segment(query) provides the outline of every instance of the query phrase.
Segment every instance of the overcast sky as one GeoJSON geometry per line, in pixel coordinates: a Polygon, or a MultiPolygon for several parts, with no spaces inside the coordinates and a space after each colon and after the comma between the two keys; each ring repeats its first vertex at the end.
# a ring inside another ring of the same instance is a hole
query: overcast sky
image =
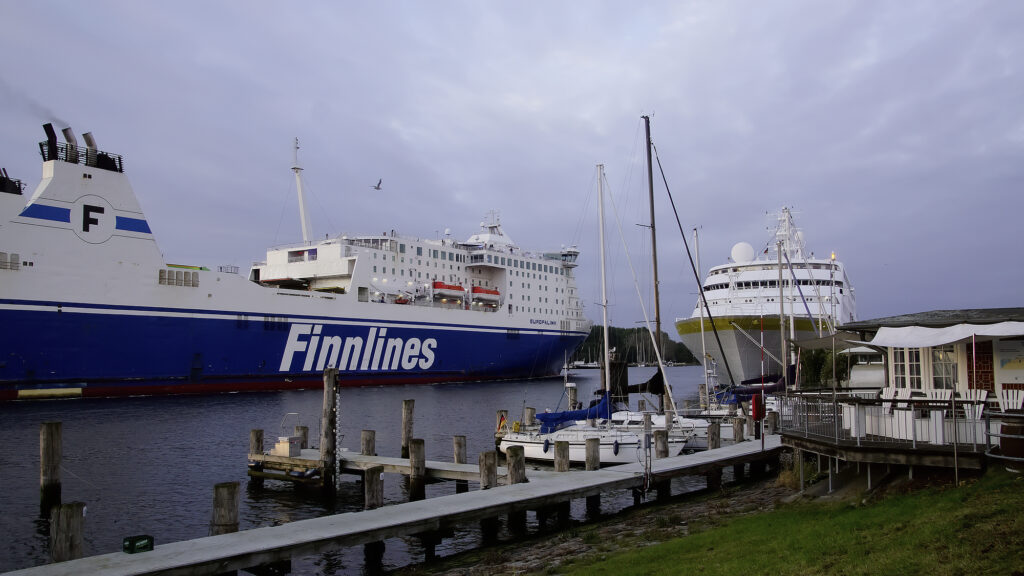
{"type": "MultiPolygon", "coordinates": [[[[34,189],[40,178],[38,147],[44,121],[94,134],[101,149],[125,155],[126,171],[168,262],[247,267],[273,245],[301,240],[292,172],[292,143],[297,136],[316,236],[397,231],[408,235],[469,237],[489,210],[499,210],[506,231],[522,248],[545,251],[576,243],[583,253],[578,274],[589,317],[600,318],[594,166],[602,162],[645,298],[650,298],[648,222],[641,114],[652,116],[652,134],[686,234],[699,227],[703,269],[725,262],[734,243],[745,240],[760,250],[770,238],[771,213],[790,206],[811,250],[822,256],[833,250],[849,269],[862,319],[937,309],[1022,306],[1024,227],[1024,2],[935,1],[403,2],[65,2],[0,0],[0,165],[34,189]]],[[[655,177],[663,322],[691,314],[697,288],[660,177],[655,177]]],[[[609,208],[612,324],[626,327],[642,319],[633,284],[609,208]]]]}

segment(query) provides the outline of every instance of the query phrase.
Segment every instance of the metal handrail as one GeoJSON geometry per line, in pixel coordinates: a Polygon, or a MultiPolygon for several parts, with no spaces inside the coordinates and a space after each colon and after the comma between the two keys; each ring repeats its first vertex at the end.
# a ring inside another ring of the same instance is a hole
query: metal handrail
{"type": "Polygon", "coordinates": [[[39,142],[40,152],[44,161],[59,160],[74,164],[81,164],[114,172],[123,173],[124,169],[122,156],[97,150],[97,149],[64,143],[55,143],[55,147],[51,148],[50,143],[46,141],[39,142]]]}

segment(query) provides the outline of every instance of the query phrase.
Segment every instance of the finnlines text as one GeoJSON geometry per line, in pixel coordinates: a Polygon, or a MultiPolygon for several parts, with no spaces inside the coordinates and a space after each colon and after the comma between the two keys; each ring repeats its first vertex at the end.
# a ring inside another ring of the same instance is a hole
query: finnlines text
{"type": "Polygon", "coordinates": [[[323,326],[318,324],[302,324],[294,323],[291,327],[280,365],[280,371],[289,372],[293,370],[293,360],[302,360],[302,371],[321,371],[329,367],[352,371],[402,370],[429,369],[435,361],[436,338],[422,339],[413,337],[405,339],[386,336],[387,328],[370,328],[367,337],[351,336],[344,338],[340,336],[321,336],[323,326]]]}

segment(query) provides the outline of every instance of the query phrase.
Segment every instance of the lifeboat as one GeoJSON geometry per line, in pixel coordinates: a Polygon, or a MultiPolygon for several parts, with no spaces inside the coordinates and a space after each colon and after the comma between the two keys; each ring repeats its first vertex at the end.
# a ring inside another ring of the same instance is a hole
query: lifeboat
{"type": "Polygon", "coordinates": [[[447,284],[436,280],[433,284],[434,295],[449,298],[457,298],[462,299],[465,295],[465,290],[462,286],[447,284]]]}
{"type": "Polygon", "coordinates": [[[495,301],[500,300],[500,294],[499,290],[486,288],[478,286],[474,286],[471,290],[474,299],[479,300],[495,301]]]}

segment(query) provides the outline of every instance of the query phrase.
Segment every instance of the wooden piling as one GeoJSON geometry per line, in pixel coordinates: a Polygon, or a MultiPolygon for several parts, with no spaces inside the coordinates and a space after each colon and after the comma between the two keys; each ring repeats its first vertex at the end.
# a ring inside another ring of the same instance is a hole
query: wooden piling
{"type": "Polygon", "coordinates": [[[745,420],[738,416],[734,417],[732,422],[733,426],[733,439],[734,443],[741,443],[744,439],[745,420]]]}
{"type": "MultiPolygon", "coordinates": [[[[463,435],[453,436],[453,461],[457,464],[467,464],[467,456],[466,437],[463,435]]],[[[456,494],[468,492],[468,480],[456,480],[456,494]]]]}
{"type": "Polygon", "coordinates": [[[722,485],[722,470],[720,467],[716,467],[705,473],[708,490],[720,490],[722,485]]]}
{"type": "MultiPolygon", "coordinates": [[[[585,469],[589,471],[600,469],[600,439],[595,437],[585,439],[585,469]]],[[[600,515],[600,506],[601,498],[600,493],[586,497],[586,506],[588,518],[595,518],[600,515]]]]}
{"type": "Polygon", "coordinates": [[[774,411],[766,413],[765,428],[765,434],[770,435],[775,434],[778,428],[778,421],[779,413],[774,411]]]}
{"type": "Polygon", "coordinates": [[[410,474],[409,478],[410,490],[410,500],[421,500],[425,498],[426,469],[425,460],[425,441],[422,439],[414,438],[409,441],[408,452],[409,450],[410,474]]]}
{"type": "Polygon", "coordinates": [[[364,509],[368,510],[377,508],[383,506],[383,466],[377,465],[369,467],[365,470],[363,475],[364,481],[364,509]]]}
{"type": "Polygon", "coordinates": [[[721,422],[718,420],[714,420],[709,423],[707,430],[708,438],[707,437],[708,449],[716,449],[721,447],[721,422]]]}
{"type": "Polygon", "coordinates": [[[83,537],[85,510],[85,504],[81,502],[72,502],[65,504],[59,504],[53,508],[50,514],[50,549],[52,562],[61,562],[81,558],[83,554],[83,537]]]}
{"type": "Polygon", "coordinates": [[[239,511],[238,482],[225,482],[214,485],[214,494],[213,509],[209,532],[211,536],[237,532],[239,525],[239,511]]]}
{"type": "Polygon", "coordinates": [[[320,454],[321,476],[323,483],[323,490],[330,493],[334,491],[337,464],[336,459],[336,441],[337,419],[336,400],[337,368],[329,368],[324,371],[323,378],[324,389],[321,425],[320,454]]]}
{"type": "Polygon", "coordinates": [[[483,490],[497,486],[497,454],[494,450],[480,453],[479,458],[480,480],[480,489],[483,490]]]}
{"type": "Polygon", "coordinates": [[[409,442],[412,438],[413,432],[413,423],[414,399],[403,400],[402,411],[402,427],[401,450],[401,458],[409,458],[409,442]]]}
{"type": "Polygon", "coordinates": [[[569,443],[566,441],[556,441],[554,444],[554,468],[556,472],[568,472],[570,467],[569,452],[569,443]]]}
{"type": "Polygon", "coordinates": [[[308,426],[302,425],[296,425],[294,428],[294,436],[299,437],[300,449],[309,449],[309,430],[308,426]]]}
{"type": "Polygon", "coordinates": [[[570,410],[576,409],[577,403],[577,389],[574,383],[571,385],[566,387],[568,398],[568,406],[570,410]]]}
{"type": "MultiPolygon", "coordinates": [[[[527,482],[524,449],[522,446],[510,446],[507,451],[508,484],[517,484],[527,482]]],[[[508,525],[511,532],[519,534],[526,532],[526,510],[520,510],[518,511],[512,511],[508,513],[508,525]]]]}
{"type": "Polygon", "coordinates": [[[515,484],[527,482],[524,452],[523,446],[510,446],[507,451],[508,484],[515,484]]]}
{"type": "Polygon", "coordinates": [[[523,424],[526,426],[531,426],[535,424],[536,413],[536,409],[532,407],[525,407],[524,411],[524,415],[523,424]]]}
{"type": "Polygon", "coordinates": [[[668,431],[663,429],[653,430],[655,453],[655,458],[661,459],[669,457],[668,431]]]}
{"type": "Polygon", "coordinates": [[[249,454],[264,454],[264,431],[261,429],[252,429],[250,432],[250,439],[249,454]]]}
{"type": "Polygon", "coordinates": [[[62,422],[46,422],[41,425],[40,432],[40,516],[47,517],[50,513],[53,507],[60,505],[62,488],[60,473],[62,454],[62,422]]]}
{"type": "Polygon", "coordinates": [[[361,430],[360,449],[360,454],[368,456],[376,456],[375,443],[375,430],[361,430]]]}

